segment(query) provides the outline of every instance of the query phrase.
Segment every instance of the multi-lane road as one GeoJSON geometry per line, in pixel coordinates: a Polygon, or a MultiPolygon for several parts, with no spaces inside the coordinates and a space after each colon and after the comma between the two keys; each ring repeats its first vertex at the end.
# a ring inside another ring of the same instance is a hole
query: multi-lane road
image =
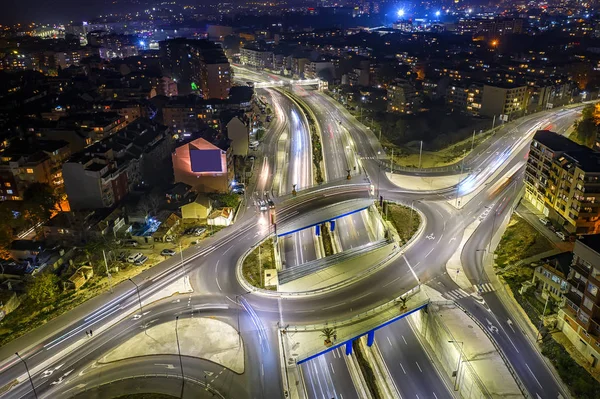
{"type": "MultiPolygon", "coordinates": [[[[500,172],[510,170],[519,162],[523,162],[531,133],[550,124],[567,126],[575,117],[576,111],[536,114],[516,124],[515,131],[504,135],[483,151],[475,152],[471,168],[474,181],[473,188],[484,186],[460,210],[450,206],[445,195],[433,192],[426,193],[397,188],[387,180],[377,159],[382,151],[376,137],[330,99],[317,93],[319,108],[328,110],[318,118],[341,121],[341,130],[334,130],[334,137],[347,135],[361,160],[360,167],[375,182],[384,197],[415,206],[426,218],[425,235],[431,238],[419,240],[400,257],[396,257],[389,265],[353,284],[319,295],[292,299],[245,292],[237,280],[235,270],[237,261],[251,247],[270,234],[262,213],[250,207],[240,216],[234,228],[226,229],[185,252],[186,271],[194,288],[189,301],[164,300],[145,306],[145,317],[132,317],[137,311],[136,290],[130,282],[121,283],[115,290],[85,303],[76,309],[0,349],[0,386],[7,386],[17,379],[21,382],[3,395],[10,398],[33,397],[23,366],[12,354],[18,350],[29,365],[37,393],[42,397],[86,396],[89,389],[115,380],[124,391],[143,384],[149,374],[171,375],[171,382],[160,385],[174,394],[178,370],[167,369],[163,364],[178,364],[176,356],[164,356],[159,359],[135,359],[105,368],[106,373],[90,372],[102,355],[141,329],[144,323],[161,323],[176,317],[191,317],[195,305],[202,307],[202,314],[218,317],[235,326],[233,319],[240,315],[241,332],[246,350],[246,371],[240,376],[232,375],[211,387],[225,397],[274,398],[283,396],[283,381],[280,370],[276,323],[316,323],[350,316],[387,301],[419,283],[427,283],[437,277],[434,287],[449,297],[459,289],[445,273],[445,263],[456,250],[465,228],[489,206],[502,215],[511,210],[501,202],[504,197],[512,198],[518,191],[509,186],[497,193],[492,190],[493,182],[504,178],[500,172]],[[88,340],[83,331],[90,328],[97,332],[88,340]],[[490,161],[498,166],[496,170],[489,170],[490,161]],[[498,156],[506,156],[505,162],[498,162],[498,156]],[[503,152],[512,147],[510,155],[503,152]]],[[[491,317],[500,330],[494,338],[533,397],[555,398],[564,393],[539,354],[519,329],[512,330],[508,323],[510,316],[493,293],[485,293],[483,304],[469,295],[456,300],[482,321],[491,317]]],[[[424,354],[417,344],[402,348],[403,339],[413,342],[409,331],[399,325],[377,334],[377,342],[402,397],[444,395],[444,386],[431,368],[427,368],[424,354]],[[431,383],[419,385],[414,379],[427,379],[431,383]]],[[[342,357],[331,354],[314,364],[307,388],[314,397],[324,397],[331,392],[352,396],[354,391],[347,383],[349,376],[342,357]]],[[[309,194],[302,200],[284,202],[277,210],[277,218],[289,218],[349,199],[368,196],[368,190],[342,186],[325,194],[321,191],[309,194]]],[[[283,112],[281,125],[270,132],[262,145],[266,161],[258,160],[257,166],[265,174],[258,179],[259,189],[268,191],[276,177],[277,153],[280,136],[293,124],[291,112],[283,112]]],[[[147,298],[182,275],[183,270],[176,259],[170,259],[136,277],[142,298],[147,298]]],[[[465,246],[463,253],[476,253],[475,258],[467,261],[468,274],[474,285],[480,282],[482,243],[474,239],[465,246]]],[[[195,370],[189,377],[203,381],[201,370],[211,371],[203,360],[189,358],[184,365],[186,370],[195,370]]],[[[485,232],[496,228],[489,217],[482,222],[475,235],[485,242],[485,232]]],[[[349,144],[342,139],[325,150],[334,152],[349,144]]],[[[340,169],[344,161],[337,160],[325,167],[340,169]]],[[[185,397],[199,397],[191,389],[185,397]]],[[[271,93],[271,97],[284,101],[280,94],[271,93]]],[[[328,129],[326,121],[320,128],[328,129]]]]}

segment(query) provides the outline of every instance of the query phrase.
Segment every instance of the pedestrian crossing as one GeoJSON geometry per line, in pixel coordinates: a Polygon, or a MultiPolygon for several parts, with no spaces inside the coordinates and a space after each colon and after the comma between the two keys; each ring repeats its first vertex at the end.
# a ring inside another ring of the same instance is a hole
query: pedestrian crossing
{"type": "Polygon", "coordinates": [[[453,300],[458,300],[469,296],[469,294],[463,290],[459,288],[457,289],[451,290],[444,293],[443,295],[448,297],[453,300]]]}
{"type": "MultiPolygon", "coordinates": [[[[458,288],[459,289],[454,289],[446,292],[442,295],[452,300],[458,300],[472,295],[462,289],[458,288]]],[[[475,291],[481,294],[495,291],[495,290],[491,283],[484,283],[478,284],[473,286],[475,291]]]]}
{"type": "Polygon", "coordinates": [[[481,293],[491,292],[495,291],[495,290],[491,283],[483,283],[475,286],[476,289],[481,293]]]}
{"type": "Polygon", "coordinates": [[[364,159],[375,160],[379,158],[375,156],[374,156],[370,156],[372,157],[361,157],[359,158],[364,159]]]}

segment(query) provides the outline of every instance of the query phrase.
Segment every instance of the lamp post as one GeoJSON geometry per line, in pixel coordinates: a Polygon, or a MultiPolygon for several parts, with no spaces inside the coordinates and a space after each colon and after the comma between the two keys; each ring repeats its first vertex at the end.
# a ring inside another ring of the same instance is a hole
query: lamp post
{"type": "Polygon", "coordinates": [[[459,390],[459,377],[460,367],[462,363],[462,357],[463,347],[464,343],[462,341],[450,340],[449,339],[448,343],[460,344],[461,346],[459,352],[458,363],[457,361],[456,377],[454,386],[454,390],[457,391],[459,390]]]}
{"type": "Polygon", "coordinates": [[[38,398],[37,392],[36,392],[34,384],[26,362],[19,354],[17,351],[15,354],[23,363],[26,369],[27,374],[31,384],[34,395],[36,399],[38,398]]]}
{"type": "Polygon", "coordinates": [[[179,245],[181,261],[181,266],[184,277],[186,272],[185,267],[183,254],[181,242],[180,240],[179,245]]]}
{"type": "Polygon", "coordinates": [[[142,303],[140,294],[139,290],[139,286],[130,278],[128,279],[136,288],[137,293],[140,309],[140,318],[142,322],[144,327],[144,331],[147,336],[146,324],[144,322],[144,317],[142,303]]]}
{"type": "Polygon", "coordinates": [[[544,309],[542,314],[540,320],[538,327],[538,332],[536,335],[536,341],[540,339],[541,339],[541,330],[543,322],[543,319],[545,315],[546,310],[550,296],[549,292],[546,290],[544,290],[547,296],[545,303],[544,309]]]}
{"type": "Polygon", "coordinates": [[[176,316],[176,324],[175,328],[177,345],[181,371],[182,379],[181,391],[180,398],[183,398],[185,382],[185,378],[184,373],[182,359],[181,355],[180,344],[178,336],[178,320],[179,316],[176,316]]]}
{"type": "Polygon", "coordinates": [[[414,209],[414,202],[418,202],[422,200],[424,198],[418,198],[420,199],[415,199],[411,201],[411,209],[409,221],[409,232],[413,231],[412,230],[413,215],[414,209]]]}

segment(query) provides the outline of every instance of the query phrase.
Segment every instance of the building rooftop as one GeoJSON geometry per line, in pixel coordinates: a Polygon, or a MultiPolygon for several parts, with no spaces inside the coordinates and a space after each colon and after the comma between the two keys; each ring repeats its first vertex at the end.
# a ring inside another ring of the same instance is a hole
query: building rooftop
{"type": "Polygon", "coordinates": [[[534,136],[534,140],[549,148],[553,151],[559,153],[564,153],[566,156],[565,163],[574,162],[578,164],[583,171],[590,172],[600,172],[600,153],[589,148],[578,144],[558,134],[548,130],[538,130],[534,136]]]}
{"type": "Polygon", "coordinates": [[[592,235],[586,235],[581,238],[578,238],[577,242],[578,241],[597,253],[600,254],[600,234],[596,234],[592,235]]]}
{"type": "Polygon", "coordinates": [[[551,266],[555,269],[561,271],[565,277],[569,275],[570,267],[572,262],[573,256],[572,252],[565,252],[545,258],[540,261],[551,266]]]}

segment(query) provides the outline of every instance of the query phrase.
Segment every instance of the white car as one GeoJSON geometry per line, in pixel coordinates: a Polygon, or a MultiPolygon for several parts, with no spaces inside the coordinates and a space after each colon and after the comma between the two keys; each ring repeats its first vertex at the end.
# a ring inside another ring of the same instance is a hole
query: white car
{"type": "Polygon", "coordinates": [[[556,234],[562,241],[565,241],[566,239],[566,237],[564,233],[560,231],[557,231],[556,234]]]}
{"type": "Polygon", "coordinates": [[[143,255],[141,257],[137,259],[134,263],[136,265],[141,265],[145,263],[148,259],[148,257],[143,255]]]}
{"type": "Polygon", "coordinates": [[[139,253],[132,254],[127,257],[127,262],[131,263],[135,263],[138,260],[143,257],[143,254],[138,252],[139,253]]]}
{"type": "Polygon", "coordinates": [[[539,219],[542,224],[546,226],[548,226],[550,222],[548,219],[544,218],[541,218],[539,219]]]}

